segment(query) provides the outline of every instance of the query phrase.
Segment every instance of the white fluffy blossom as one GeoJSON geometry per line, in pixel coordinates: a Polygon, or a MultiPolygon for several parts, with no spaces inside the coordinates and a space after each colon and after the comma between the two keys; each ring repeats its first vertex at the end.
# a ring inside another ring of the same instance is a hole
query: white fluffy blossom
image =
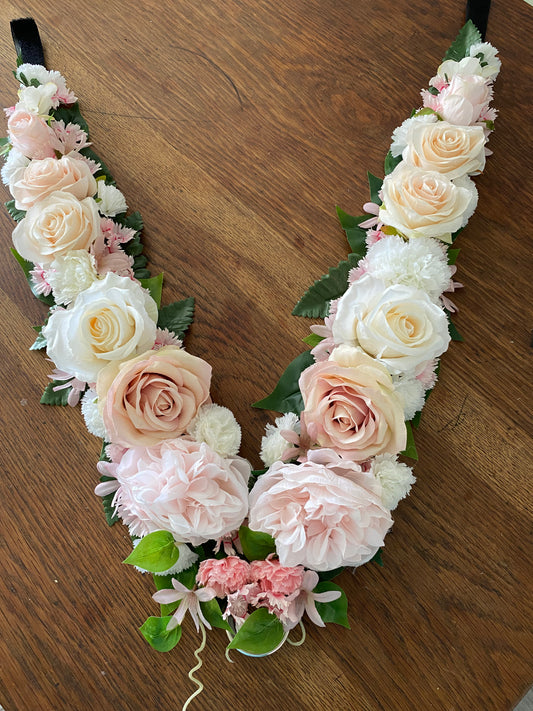
{"type": "Polygon", "coordinates": [[[398,127],[393,131],[392,138],[392,143],[390,149],[393,156],[396,157],[400,156],[407,145],[407,137],[409,128],[413,122],[432,123],[436,122],[438,119],[434,113],[430,113],[408,118],[398,127]]]}
{"type": "Polygon", "coordinates": [[[56,303],[66,305],[75,300],[76,296],[89,287],[97,280],[96,263],[94,257],[84,250],[74,250],[63,256],[56,257],[46,273],[46,279],[52,289],[56,303]]]}
{"type": "Polygon", "coordinates": [[[285,430],[291,430],[299,434],[301,430],[298,416],[292,412],[275,419],[275,425],[267,424],[265,430],[266,434],[262,439],[260,456],[266,467],[270,467],[275,462],[281,459],[284,451],[292,446],[280,433],[285,430]]]}
{"type": "Polygon", "coordinates": [[[113,217],[119,214],[126,212],[127,206],[125,198],[121,191],[112,185],[108,185],[102,180],[98,180],[98,190],[97,199],[99,212],[104,215],[109,217],[113,217]]]}
{"type": "Polygon", "coordinates": [[[107,439],[105,425],[104,427],[103,419],[98,407],[98,397],[95,390],[89,389],[84,395],[81,402],[81,409],[88,431],[95,436],[103,439],[107,439]]]}
{"type": "Polygon", "coordinates": [[[501,65],[501,61],[497,56],[498,50],[489,43],[478,43],[471,46],[469,51],[470,57],[476,57],[480,60],[481,68],[481,73],[484,78],[490,80],[495,80],[499,73],[501,65]]]}
{"type": "Polygon", "coordinates": [[[12,148],[7,155],[5,162],[1,170],[1,175],[2,181],[5,185],[9,185],[10,182],[13,175],[18,169],[27,167],[31,160],[18,151],[12,148]]]}
{"type": "Polygon", "coordinates": [[[375,457],[372,462],[371,470],[374,475],[380,482],[382,486],[382,492],[381,497],[384,506],[390,510],[395,509],[401,499],[405,498],[409,494],[411,487],[416,481],[411,468],[405,464],[398,461],[395,455],[389,454],[382,454],[375,457]]]}
{"type": "MultiPolygon", "coordinates": [[[[161,572],[153,573],[151,574],[161,576],[170,575],[176,575],[192,566],[198,559],[198,554],[191,550],[187,544],[179,543],[177,545],[179,552],[179,557],[176,563],[170,568],[161,572]]],[[[137,546],[142,539],[138,538],[133,540],[133,549],[137,546]]],[[[139,572],[144,573],[149,572],[138,566],[134,566],[139,572]]]]}
{"type": "Polygon", "coordinates": [[[412,375],[393,376],[395,391],[401,402],[404,412],[404,416],[406,420],[411,420],[417,412],[421,410],[425,402],[425,389],[422,383],[412,375]]]}
{"type": "Polygon", "coordinates": [[[47,117],[50,110],[54,103],[52,99],[57,91],[57,87],[52,81],[38,86],[29,86],[21,88],[18,93],[19,100],[16,106],[17,109],[22,109],[39,116],[47,117]]]}
{"type": "Polygon", "coordinates": [[[448,263],[446,248],[441,242],[432,238],[422,237],[407,241],[398,236],[386,236],[369,247],[365,262],[367,272],[373,276],[385,282],[388,286],[394,284],[404,284],[425,291],[433,301],[437,302],[440,296],[448,287],[452,274],[452,270],[448,263]]]}
{"type": "Polygon", "coordinates": [[[241,436],[241,429],[232,412],[228,408],[215,404],[209,404],[200,408],[197,416],[188,428],[188,433],[198,442],[204,442],[212,449],[224,458],[236,456],[240,448],[241,436]]]}
{"type": "Polygon", "coordinates": [[[76,102],[77,98],[67,87],[65,78],[58,71],[48,70],[43,65],[23,64],[17,68],[16,75],[23,87],[21,76],[24,75],[26,82],[30,83],[33,80],[37,80],[41,85],[52,83],[56,86],[56,90],[53,104],[55,108],[61,102],[69,104],[76,102]]]}

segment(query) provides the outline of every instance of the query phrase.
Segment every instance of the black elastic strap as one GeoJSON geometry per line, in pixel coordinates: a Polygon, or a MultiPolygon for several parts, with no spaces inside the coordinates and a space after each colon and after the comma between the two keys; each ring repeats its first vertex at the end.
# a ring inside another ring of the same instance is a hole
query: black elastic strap
{"type": "Polygon", "coordinates": [[[42,44],[37,26],[35,22],[32,18],[23,18],[10,21],[12,35],[17,55],[21,57],[23,63],[36,64],[45,66],[44,53],[42,44]]]}
{"type": "Polygon", "coordinates": [[[466,17],[466,21],[471,20],[480,32],[483,41],[485,41],[489,12],[490,10],[491,0],[467,0],[466,17]]]}

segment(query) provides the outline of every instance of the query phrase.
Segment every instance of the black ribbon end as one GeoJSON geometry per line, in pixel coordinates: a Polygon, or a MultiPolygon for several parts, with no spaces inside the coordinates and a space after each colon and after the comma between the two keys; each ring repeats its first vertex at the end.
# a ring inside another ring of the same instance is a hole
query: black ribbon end
{"type": "Polygon", "coordinates": [[[467,0],[466,16],[466,20],[471,20],[480,32],[483,42],[486,36],[489,12],[490,10],[491,0],[467,0]]]}
{"type": "Polygon", "coordinates": [[[33,18],[22,18],[13,20],[10,23],[13,40],[17,54],[22,63],[35,64],[45,66],[44,53],[42,44],[37,26],[33,18]]]}

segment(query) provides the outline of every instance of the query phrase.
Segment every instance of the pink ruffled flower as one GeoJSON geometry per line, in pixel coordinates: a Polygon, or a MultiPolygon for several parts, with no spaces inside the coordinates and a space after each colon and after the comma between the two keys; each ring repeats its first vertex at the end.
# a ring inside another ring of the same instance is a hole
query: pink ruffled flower
{"type": "Polygon", "coordinates": [[[270,592],[276,595],[291,595],[300,590],[303,579],[304,569],[302,566],[290,567],[282,566],[279,560],[274,560],[269,557],[265,560],[260,560],[252,561],[251,566],[251,580],[259,583],[260,587],[263,592],[270,592]]]}
{"type": "Polygon", "coordinates": [[[357,267],[352,268],[348,275],[348,282],[350,285],[360,279],[363,275],[367,273],[368,269],[368,262],[366,257],[361,259],[358,263],[357,267]]]}
{"type": "Polygon", "coordinates": [[[368,229],[365,240],[367,248],[371,247],[374,244],[386,236],[381,230],[376,228],[377,229],[368,229]]]}
{"type": "Polygon", "coordinates": [[[261,591],[255,595],[251,597],[250,601],[252,606],[256,608],[265,607],[270,613],[275,615],[281,621],[283,625],[290,625],[291,621],[290,615],[291,605],[299,593],[298,590],[289,596],[279,594],[269,591],[261,591]]]}
{"type": "Polygon", "coordinates": [[[423,385],[426,390],[434,387],[437,381],[437,376],[436,371],[438,360],[436,359],[432,359],[423,365],[422,369],[416,374],[416,379],[420,381],[423,385]]]}
{"type": "Polygon", "coordinates": [[[178,601],[182,601],[173,615],[166,628],[167,632],[182,624],[187,611],[189,611],[196,627],[199,632],[201,622],[206,628],[211,629],[211,626],[203,614],[200,603],[212,600],[215,596],[215,591],[209,588],[203,588],[196,590],[190,590],[175,578],[172,579],[173,590],[167,589],[160,590],[152,595],[153,599],[160,604],[171,604],[178,601]]]}
{"type": "Polygon", "coordinates": [[[196,546],[210,539],[216,539],[239,527],[246,516],[248,507],[248,490],[247,483],[251,468],[248,462],[241,458],[223,459],[206,445],[181,437],[153,447],[134,447],[125,451],[118,463],[100,463],[99,471],[117,479],[118,485],[113,503],[118,513],[133,535],[143,536],[155,530],[166,530],[172,533],[177,541],[190,543],[196,546]]]}
{"type": "Polygon", "coordinates": [[[365,563],[375,555],[392,523],[389,511],[385,509],[381,501],[379,484],[370,473],[348,460],[343,460],[331,450],[308,451],[308,461],[299,465],[277,462],[263,475],[259,477],[250,494],[249,526],[253,530],[269,533],[275,539],[277,552],[281,565],[292,567],[300,565],[319,571],[330,570],[343,566],[357,566],[365,563]]]}
{"type": "Polygon", "coordinates": [[[71,123],[65,124],[64,120],[53,121],[51,127],[53,132],[52,141],[52,145],[53,149],[64,155],[69,154],[74,151],[79,151],[91,145],[88,139],[87,133],[77,124],[71,123]]]}
{"type": "Polygon", "coordinates": [[[235,593],[241,588],[251,582],[252,582],[250,564],[246,561],[236,556],[230,556],[222,559],[208,559],[201,562],[199,568],[196,578],[198,584],[215,590],[217,597],[222,598],[231,593],[235,593]]]}
{"type": "Polygon", "coordinates": [[[163,329],[157,328],[156,331],[156,339],[152,350],[157,350],[164,347],[168,345],[173,345],[181,348],[183,344],[181,340],[172,332],[170,332],[167,328],[163,329]]]}
{"type": "Polygon", "coordinates": [[[34,286],[34,291],[38,294],[46,296],[50,294],[52,290],[51,286],[48,282],[46,278],[46,271],[42,265],[36,264],[34,269],[29,272],[34,286]]]}

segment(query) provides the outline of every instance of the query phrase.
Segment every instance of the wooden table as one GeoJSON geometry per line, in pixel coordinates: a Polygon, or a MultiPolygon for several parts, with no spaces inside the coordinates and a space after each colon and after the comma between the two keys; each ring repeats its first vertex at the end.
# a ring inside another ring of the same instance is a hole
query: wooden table
{"type": "MultiPolygon", "coordinates": [[[[269,414],[251,409],[249,404],[268,393],[289,361],[301,351],[309,323],[290,314],[293,305],[310,283],[347,254],[344,236],[335,219],[335,203],[356,215],[367,198],[366,169],[380,175],[392,130],[419,104],[419,95],[463,21],[463,3],[343,0],[239,0],[121,3],[114,0],[70,3],[5,1],[0,8],[1,106],[12,104],[17,86],[11,74],[15,61],[8,20],[31,14],[39,24],[49,67],[62,71],[81,100],[96,150],[110,167],[131,208],[143,211],[145,240],[153,272],[165,271],[164,302],[195,295],[198,309],[186,348],[213,363],[213,398],[233,409],[244,428],[243,454],[259,466],[258,445],[269,414]]],[[[533,680],[531,664],[531,377],[528,330],[531,325],[531,155],[531,64],[532,8],[521,0],[494,0],[487,38],[500,49],[504,68],[497,82],[495,104],[500,111],[485,174],[477,180],[480,197],[477,213],[460,239],[458,325],[467,340],[450,348],[418,431],[417,486],[398,510],[384,553],[384,568],[368,565],[339,579],[348,594],[351,631],[332,625],[321,631],[309,624],[306,644],[257,661],[237,655],[232,666],[224,659],[225,634],[212,632],[200,676],[208,688],[191,709],[374,711],[509,711],[533,680]]],[[[179,648],[166,656],[153,651],[136,630],[149,614],[157,614],[151,581],[121,563],[131,549],[125,527],[107,528],[99,499],[93,495],[99,442],[86,431],[79,411],[38,405],[50,366],[43,354],[28,351],[43,314],[9,252],[12,221],[2,209],[1,310],[2,370],[0,412],[3,442],[0,538],[0,705],[7,711],[117,711],[179,708],[194,688],[186,676],[199,637],[188,622],[179,648]]]]}

